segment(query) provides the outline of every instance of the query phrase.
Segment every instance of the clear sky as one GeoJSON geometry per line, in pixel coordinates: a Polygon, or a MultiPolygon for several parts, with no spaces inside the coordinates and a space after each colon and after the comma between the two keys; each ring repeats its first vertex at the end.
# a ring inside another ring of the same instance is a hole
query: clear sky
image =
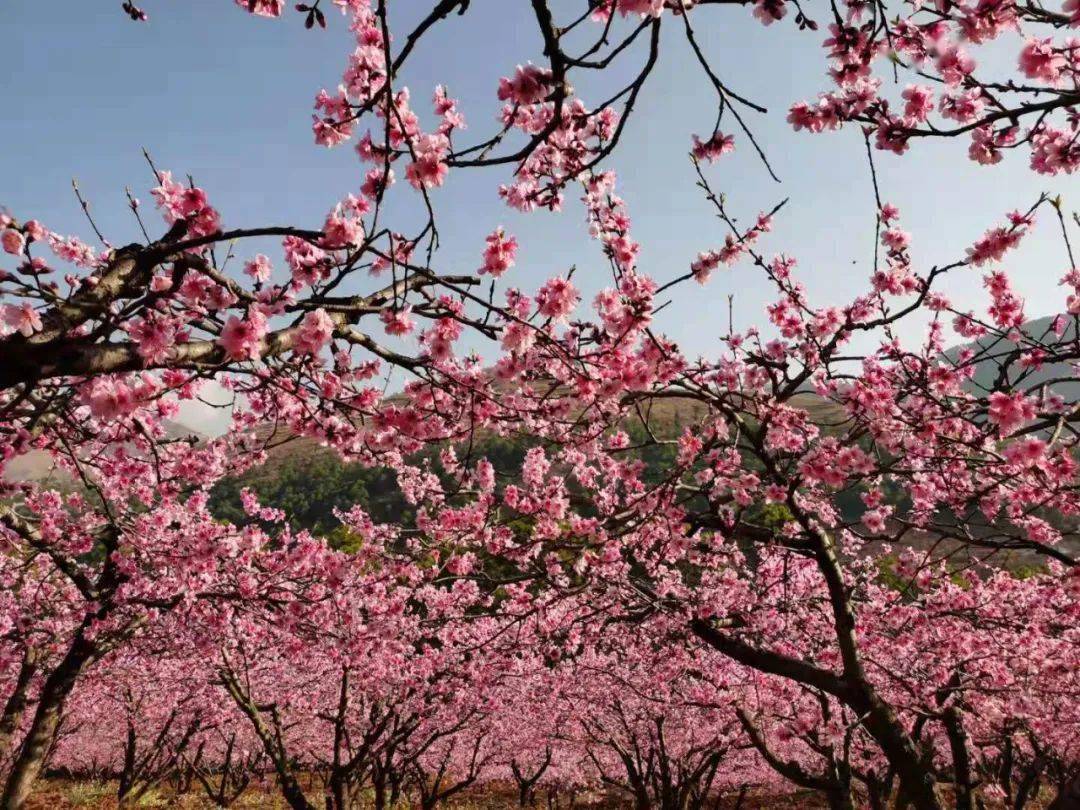
{"type": "MultiPolygon", "coordinates": [[[[150,22],[130,23],[115,2],[80,1],[61,4],[7,3],[0,49],[0,202],[21,219],[36,217],[55,230],[93,237],[69,186],[76,176],[104,233],[118,245],[138,237],[123,196],[126,184],[151,208],[152,177],[140,154],[146,146],[160,167],[194,176],[231,227],[286,224],[318,226],[329,207],[361,184],[363,169],[350,147],[327,150],[312,144],[310,106],[317,89],[336,87],[350,46],[344,19],[330,13],[330,31],[304,31],[301,16],[290,10],[282,20],[255,19],[225,0],[143,0],[150,22]]],[[[796,256],[812,301],[841,304],[864,289],[873,253],[872,191],[860,133],[853,129],[817,136],[793,132],[783,120],[789,105],[826,88],[821,32],[798,32],[790,18],[766,29],[739,6],[694,11],[697,33],[718,72],[732,88],[769,108],[768,115],[749,117],[783,183],[772,182],[739,132],[736,151],[708,170],[716,189],[727,193],[731,210],[748,218],[788,196],[792,199],[761,249],[796,256]]],[[[697,251],[720,245],[724,234],[695,185],[687,156],[692,132],[709,133],[715,114],[715,98],[682,38],[680,25],[668,20],[661,57],[613,159],[642,249],[640,268],[662,280],[684,272],[697,251]]],[[[1010,209],[1029,206],[1041,191],[1068,192],[1071,180],[1040,178],[1028,169],[1026,151],[1008,155],[1002,165],[988,169],[966,160],[966,140],[915,144],[904,158],[875,153],[883,197],[900,207],[918,268],[952,260],[1010,209]]],[[[452,172],[446,186],[433,192],[443,244],[435,265],[445,272],[471,272],[478,265],[484,235],[501,223],[520,241],[518,266],[503,280],[531,292],[546,278],[577,264],[576,281],[589,295],[609,280],[598,246],[587,237],[582,209],[572,189],[564,212],[521,215],[505,207],[494,192],[509,168],[452,172]]],[[[417,110],[426,114],[433,85],[446,83],[468,119],[470,141],[494,132],[497,79],[525,60],[541,61],[540,43],[524,0],[474,0],[468,14],[439,25],[412,59],[406,76],[417,110]]],[[[771,291],[747,264],[719,273],[705,290],[687,285],[660,317],[659,326],[692,354],[713,352],[727,322],[727,295],[734,293],[736,328],[760,322],[771,291]]],[[[1039,231],[1008,259],[1033,318],[1060,307],[1057,282],[1067,262],[1055,224],[1044,214],[1039,231]]],[[[599,100],[639,68],[640,49],[616,62],[608,81],[576,87],[586,102],[599,100]]],[[[986,300],[978,271],[968,269],[949,283],[953,296],[975,307],[986,300]]],[[[404,218],[418,201],[404,183],[396,188],[404,218]]],[[[1015,42],[976,58],[1011,63],[1015,42]]],[[[390,6],[412,15],[430,4],[412,0],[390,6]]],[[[577,11],[583,3],[555,0],[556,13],[577,11]]]]}

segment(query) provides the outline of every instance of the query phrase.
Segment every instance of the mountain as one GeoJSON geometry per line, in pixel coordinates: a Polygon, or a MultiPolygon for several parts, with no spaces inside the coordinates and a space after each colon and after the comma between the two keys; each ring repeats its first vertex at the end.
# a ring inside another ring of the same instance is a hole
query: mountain
{"type": "MultiPolygon", "coordinates": [[[[998,375],[1000,362],[1006,360],[1018,347],[1013,340],[985,337],[978,340],[947,350],[945,356],[954,361],[963,349],[974,349],[980,354],[976,367],[976,374],[970,383],[973,393],[984,392],[993,386],[998,375]]],[[[1080,400],[1080,380],[1071,363],[1048,363],[1038,368],[1024,370],[1014,361],[1010,374],[1010,381],[1015,385],[1018,380],[1024,389],[1036,389],[1045,384],[1050,384],[1053,391],[1073,402],[1080,400]]],[[[1077,318],[1070,319],[1060,338],[1054,333],[1053,326],[1056,315],[1027,321],[1019,328],[1022,333],[1051,347],[1074,343],[1077,339],[1077,318]]]]}

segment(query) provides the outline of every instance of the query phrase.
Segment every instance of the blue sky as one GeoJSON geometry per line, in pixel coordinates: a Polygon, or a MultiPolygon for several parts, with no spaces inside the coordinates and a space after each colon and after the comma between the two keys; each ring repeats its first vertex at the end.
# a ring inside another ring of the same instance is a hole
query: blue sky
{"type": "MultiPolygon", "coordinates": [[[[123,196],[126,184],[150,207],[152,178],[140,152],[145,145],[160,167],[194,175],[230,226],[280,224],[319,225],[328,208],[362,182],[363,169],[350,147],[326,150],[311,143],[310,104],[319,87],[336,87],[350,46],[344,19],[330,13],[330,31],[306,31],[294,11],[277,21],[252,18],[226,0],[144,0],[148,24],[129,23],[117,3],[7,4],[0,60],[0,92],[5,100],[0,139],[0,202],[21,219],[36,217],[55,230],[92,237],[69,186],[76,176],[103,231],[118,245],[138,237],[123,196]]],[[[818,136],[792,132],[783,119],[788,106],[825,88],[822,32],[798,32],[790,18],[766,29],[739,7],[700,8],[693,17],[701,43],[730,87],[769,108],[769,115],[749,117],[783,183],[772,182],[739,132],[736,152],[707,170],[716,189],[727,193],[731,210],[747,218],[789,196],[791,200],[761,249],[797,256],[802,278],[815,302],[841,304],[865,288],[873,249],[872,189],[860,135],[855,129],[818,136]]],[[[694,183],[687,155],[691,133],[709,133],[716,112],[713,91],[697,68],[676,20],[667,20],[661,57],[612,161],[643,247],[640,268],[662,280],[681,274],[697,251],[719,245],[724,234],[694,183]]],[[[1052,181],[1029,172],[1026,152],[1009,155],[999,167],[984,168],[966,160],[966,140],[916,144],[905,158],[875,153],[884,198],[900,207],[918,267],[951,260],[1009,210],[1031,204],[1041,190],[1067,192],[1069,179],[1052,181]]],[[[564,212],[522,215],[507,209],[494,192],[510,171],[498,168],[456,173],[433,195],[444,243],[435,263],[445,272],[469,272],[478,265],[484,235],[501,223],[520,239],[519,263],[504,280],[531,292],[547,277],[577,264],[577,282],[589,295],[609,280],[600,250],[586,235],[583,210],[572,191],[564,212]]],[[[524,60],[541,61],[540,43],[523,2],[474,0],[468,14],[439,25],[417,52],[406,75],[417,109],[426,112],[434,84],[446,83],[467,117],[470,141],[494,132],[497,80],[524,60]]],[[[660,318],[660,327],[693,354],[714,352],[727,320],[727,296],[734,293],[737,329],[761,322],[771,291],[749,266],[717,274],[706,289],[686,286],[660,318]]],[[[1033,318],[1059,308],[1058,280],[1067,262],[1054,221],[1044,214],[1039,231],[1008,262],[1033,318]]],[[[586,102],[597,101],[637,70],[642,55],[639,49],[623,57],[604,81],[577,85],[586,102]]],[[[949,283],[952,294],[972,306],[985,301],[977,271],[967,270],[949,283]]],[[[409,223],[419,200],[399,182],[397,222],[409,223]]],[[[1015,43],[1005,42],[993,54],[974,54],[1010,67],[1015,43]]],[[[566,17],[583,4],[558,0],[552,5],[566,17]]],[[[428,4],[417,1],[401,5],[405,17],[428,4]]]]}

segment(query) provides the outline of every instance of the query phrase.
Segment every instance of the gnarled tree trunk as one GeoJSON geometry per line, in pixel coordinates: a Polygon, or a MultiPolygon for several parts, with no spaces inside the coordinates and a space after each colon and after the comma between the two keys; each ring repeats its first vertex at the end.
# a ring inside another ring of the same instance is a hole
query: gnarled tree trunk
{"type": "Polygon", "coordinates": [[[60,722],[64,702],[72,690],[81,672],[97,653],[96,645],[80,630],[60,663],[45,679],[31,725],[15,759],[5,787],[2,802],[2,810],[21,810],[29,796],[35,782],[45,764],[60,722]]]}

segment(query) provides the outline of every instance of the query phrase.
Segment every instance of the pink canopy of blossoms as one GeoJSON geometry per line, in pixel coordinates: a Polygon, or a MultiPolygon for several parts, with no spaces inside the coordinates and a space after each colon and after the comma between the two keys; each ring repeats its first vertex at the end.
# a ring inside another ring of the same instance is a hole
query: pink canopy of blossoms
{"type": "MultiPolygon", "coordinates": [[[[433,0],[409,28],[385,2],[337,0],[354,42],[336,90],[317,93],[311,127],[318,145],[353,144],[362,169],[316,224],[233,227],[241,215],[217,210],[210,190],[150,164],[158,226],[128,197],[146,241],[114,247],[88,218],[97,243],[54,232],[27,212],[0,213],[0,487],[0,757],[4,808],[24,807],[45,769],[116,779],[119,801],[133,802],[167,780],[228,806],[249,789],[276,791],[295,810],[407,802],[430,809],[468,790],[513,788],[524,806],[538,797],[608,789],[640,807],[701,808],[725,792],[815,790],[834,808],[1032,806],[1039,786],[1065,796],[1080,773],[1080,588],[1075,364],[1079,361],[1080,272],[1062,199],[1019,200],[958,256],[916,263],[902,213],[874,183],[875,251],[858,296],[829,304],[783,245],[783,204],[746,217],[735,194],[716,192],[710,164],[746,150],[773,172],[750,124],[764,109],[727,84],[696,32],[736,12],[823,42],[829,88],[814,102],[793,101],[787,121],[809,133],[858,128],[850,150],[874,178],[874,149],[917,157],[919,138],[963,137],[970,158],[987,166],[1022,148],[1037,175],[1076,172],[1080,7],[960,2],[895,8],[853,0],[818,9],[783,0],[738,4],[693,0],[603,0],[570,14],[543,0],[522,11],[543,42],[542,59],[492,72],[486,134],[467,141],[466,110],[435,75],[416,103],[401,74],[433,26],[484,13],[465,0],[433,0]],[[718,218],[681,272],[647,266],[608,160],[660,55],[662,28],[686,45],[716,94],[711,130],[684,134],[704,200],[718,218]],[[390,472],[411,515],[382,525],[358,503],[338,511],[331,537],[295,527],[288,512],[244,489],[239,519],[224,520],[209,508],[214,487],[258,467],[278,447],[306,438],[329,447],[345,461],[390,472]],[[537,259],[494,222],[475,233],[477,269],[458,276],[439,266],[438,196],[457,171],[492,169],[491,194],[522,213],[580,206],[609,278],[595,295],[568,269],[525,272],[537,259]],[[722,270],[760,276],[772,295],[755,328],[716,328],[711,356],[691,357],[665,335],[666,303],[722,270]],[[1030,312],[1020,276],[1002,265],[1037,227],[1061,229],[1060,297],[1053,312],[1030,312]],[[180,404],[206,397],[214,385],[228,394],[232,428],[219,439],[175,435],[180,404]],[[618,55],[640,59],[598,106],[576,94],[573,77],[604,73],[618,55]],[[1015,72],[989,75],[980,48],[997,39],[1014,49],[1015,72]],[[982,281],[970,301],[952,302],[942,282],[961,273],[982,281]],[[21,481],[16,468],[30,456],[47,458],[55,476],[21,481]],[[510,469],[490,447],[495,439],[523,447],[510,469]],[[390,195],[420,216],[391,221],[390,195]],[[390,370],[405,382],[388,395],[390,370]],[[893,68],[911,82],[883,82],[893,68]]],[[[276,0],[235,0],[247,13],[278,18],[287,8],[276,0]]],[[[308,28],[329,24],[318,2],[297,6],[308,28]]]]}

